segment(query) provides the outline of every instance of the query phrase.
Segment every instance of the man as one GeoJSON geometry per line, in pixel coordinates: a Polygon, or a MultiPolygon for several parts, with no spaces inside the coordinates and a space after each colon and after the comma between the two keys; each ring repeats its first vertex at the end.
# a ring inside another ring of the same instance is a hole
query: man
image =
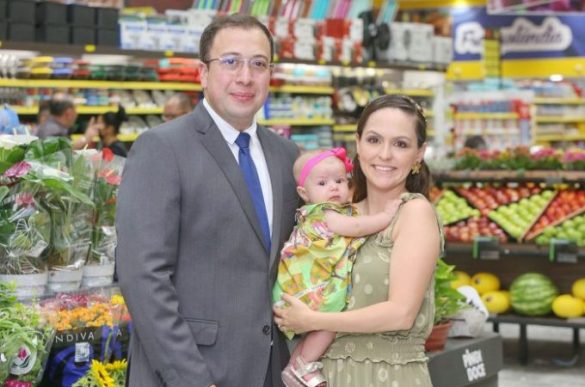
{"type": "MultiPolygon", "coordinates": [[[[69,131],[75,123],[78,115],[74,104],[69,98],[61,93],[55,93],[48,103],[49,115],[38,127],[36,135],[42,139],[49,137],[56,136],[64,137],[69,136],[69,131]]],[[[72,144],[72,148],[77,150],[85,148],[93,142],[93,138],[98,135],[98,131],[89,125],[83,136],[76,140],[72,144]]]]}
{"type": "Polygon", "coordinates": [[[169,97],[166,101],[163,108],[163,115],[162,117],[165,122],[175,119],[183,115],[190,113],[193,109],[193,105],[191,97],[186,94],[182,93],[176,93],[169,97]]]}
{"type": "Polygon", "coordinates": [[[193,112],[142,134],[131,148],[119,193],[117,215],[117,269],[120,285],[133,319],[134,328],[130,348],[129,383],[131,387],[169,386],[176,387],[257,387],[282,386],[280,372],[288,360],[288,352],[283,337],[273,323],[270,294],[275,279],[279,250],[292,231],[295,210],[298,204],[292,167],[298,151],[293,143],[257,125],[254,117],[268,95],[273,45],[269,31],[252,16],[232,15],[215,19],[205,30],[200,40],[201,78],[205,98],[193,112]],[[243,140],[250,139],[249,149],[243,140]]]}
{"type": "Polygon", "coordinates": [[[49,117],[42,123],[39,126],[37,134],[39,138],[45,138],[51,136],[69,136],[69,129],[75,124],[77,117],[75,106],[72,101],[68,99],[53,98],[48,102],[49,113],[49,117]]]}

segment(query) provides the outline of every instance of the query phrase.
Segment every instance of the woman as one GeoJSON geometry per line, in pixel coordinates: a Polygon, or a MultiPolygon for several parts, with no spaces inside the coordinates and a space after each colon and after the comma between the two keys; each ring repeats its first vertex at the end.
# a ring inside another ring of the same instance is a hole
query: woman
{"type": "Polygon", "coordinates": [[[123,157],[127,157],[127,149],[123,142],[118,139],[119,130],[122,123],[127,120],[127,116],[123,107],[119,106],[118,112],[108,112],[95,118],[93,116],[90,120],[87,131],[97,129],[99,135],[100,141],[98,145],[98,149],[109,148],[116,155],[123,157]]]}
{"type": "Polygon", "coordinates": [[[361,214],[369,215],[382,212],[387,204],[400,199],[400,207],[389,227],[369,237],[358,252],[352,275],[353,285],[345,312],[325,313],[313,311],[296,299],[287,295],[282,298],[291,305],[285,309],[275,308],[275,322],[282,327],[299,333],[315,330],[324,330],[338,332],[336,339],[323,358],[324,372],[330,387],[349,386],[431,386],[424,349],[424,343],[432,328],[434,311],[433,276],[436,260],[441,253],[443,242],[441,228],[431,203],[427,199],[431,181],[429,170],[423,159],[426,143],[426,122],[421,108],[411,98],[398,95],[385,95],[368,103],[358,123],[356,143],[357,154],[354,160],[354,201],[361,214]]]}

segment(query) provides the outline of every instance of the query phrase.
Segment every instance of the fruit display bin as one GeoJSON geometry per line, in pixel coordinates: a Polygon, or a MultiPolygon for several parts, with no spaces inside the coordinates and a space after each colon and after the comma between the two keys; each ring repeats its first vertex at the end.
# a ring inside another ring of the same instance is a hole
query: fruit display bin
{"type": "MultiPolygon", "coordinates": [[[[505,170],[499,171],[456,171],[434,176],[436,184],[431,193],[431,199],[435,204],[439,214],[445,221],[446,254],[444,260],[462,272],[473,273],[493,274],[501,285],[500,289],[509,289],[516,278],[529,272],[545,274],[553,283],[558,290],[556,298],[570,297],[572,291],[571,286],[585,274],[585,171],[525,171],[505,170]],[[561,259],[556,247],[559,242],[569,245],[569,259],[561,259]],[[490,254],[481,255],[481,240],[493,241],[486,248],[490,254]]],[[[568,318],[562,316],[554,310],[543,316],[522,316],[517,310],[511,311],[509,304],[507,311],[491,314],[489,318],[495,331],[499,331],[499,324],[515,324],[519,326],[518,356],[521,364],[528,362],[528,347],[527,325],[537,325],[573,329],[573,340],[571,350],[566,359],[553,359],[557,364],[569,366],[578,361],[580,349],[580,330],[585,328],[585,316],[568,318]]]]}

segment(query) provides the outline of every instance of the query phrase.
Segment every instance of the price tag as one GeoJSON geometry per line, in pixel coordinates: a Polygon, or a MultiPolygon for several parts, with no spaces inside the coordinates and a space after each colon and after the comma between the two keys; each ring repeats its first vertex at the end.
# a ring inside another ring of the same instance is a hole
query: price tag
{"type": "Polygon", "coordinates": [[[556,239],[552,238],[550,242],[549,247],[549,261],[553,262],[564,263],[577,263],[577,244],[573,241],[562,239],[556,239]]]}
{"type": "Polygon", "coordinates": [[[166,50],[164,53],[165,57],[172,57],[174,56],[174,52],[171,50],[166,50]]]}
{"type": "Polygon", "coordinates": [[[95,52],[96,48],[96,46],[91,44],[87,44],[89,45],[85,45],[84,49],[86,53],[91,53],[95,52]]]}
{"type": "Polygon", "coordinates": [[[473,249],[472,254],[474,259],[493,260],[500,260],[500,251],[499,240],[494,237],[479,236],[474,238],[473,245],[473,249]]]}

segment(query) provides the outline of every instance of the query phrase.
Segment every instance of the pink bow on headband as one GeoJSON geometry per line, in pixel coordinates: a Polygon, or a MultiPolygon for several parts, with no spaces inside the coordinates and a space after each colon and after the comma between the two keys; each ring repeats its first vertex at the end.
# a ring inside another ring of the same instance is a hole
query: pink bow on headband
{"type": "Polygon", "coordinates": [[[316,155],[308,160],[303,167],[300,174],[298,184],[300,187],[304,186],[305,181],[308,176],[313,168],[321,161],[326,158],[331,156],[335,156],[344,163],[345,169],[347,173],[351,172],[353,168],[352,160],[347,157],[345,148],[338,147],[330,150],[325,151],[316,155]]]}

